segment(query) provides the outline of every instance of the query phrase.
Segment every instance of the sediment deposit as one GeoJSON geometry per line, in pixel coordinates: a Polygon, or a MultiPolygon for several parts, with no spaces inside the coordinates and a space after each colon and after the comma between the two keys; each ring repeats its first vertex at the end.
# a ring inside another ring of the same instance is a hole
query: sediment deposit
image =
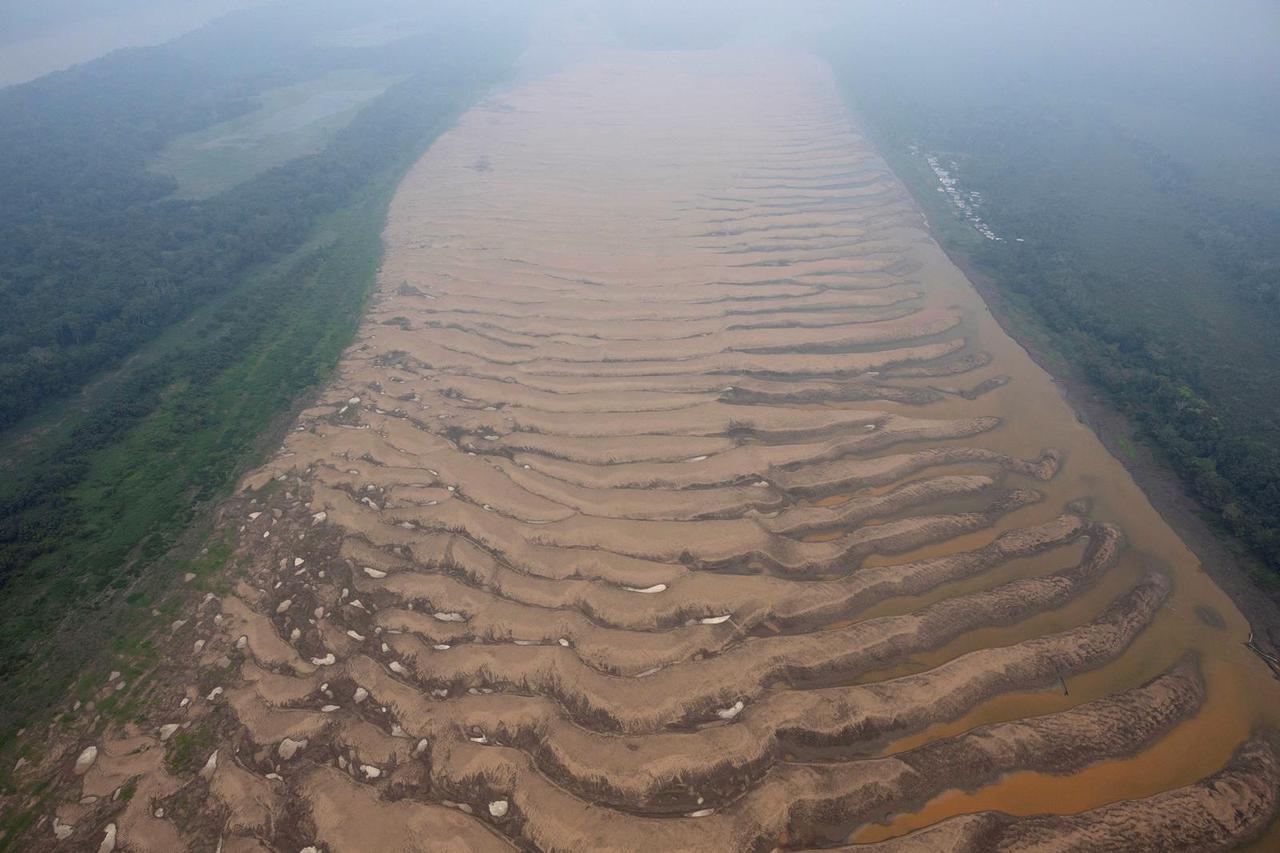
{"type": "Polygon", "coordinates": [[[967,282],[934,244],[908,194],[853,124],[821,63],[803,56],[725,53],[609,54],[492,97],[444,135],[411,171],[393,201],[378,291],[336,378],[220,516],[235,549],[225,583],[174,626],[173,700],[107,743],[57,811],[65,843],[98,844],[108,824],[121,849],[326,850],[760,850],[873,843],[872,849],[1226,849],[1260,837],[1277,811],[1276,683],[1244,648],[1245,622],[1028,358],[997,327],[967,282]],[[170,736],[198,755],[175,763],[170,736]],[[111,799],[132,778],[133,797],[111,799]]]}

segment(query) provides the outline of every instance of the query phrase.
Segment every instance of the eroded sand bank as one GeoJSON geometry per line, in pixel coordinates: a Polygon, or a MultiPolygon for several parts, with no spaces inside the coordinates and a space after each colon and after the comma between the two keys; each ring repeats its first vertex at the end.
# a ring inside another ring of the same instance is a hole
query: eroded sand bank
{"type": "Polygon", "coordinates": [[[96,843],[109,819],[126,850],[154,850],[221,839],[224,850],[765,849],[893,840],[881,849],[1053,849],[1132,841],[1143,849],[1220,849],[1257,839],[1276,812],[1278,684],[1245,648],[1246,623],[1025,354],[999,330],[968,283],[929,238],[903,189],[849,119],[823,66],[807,56],[692,53],[609,55],[495,97],[465,116],[416,165],[394,198],[378,295],[333,384],[226,513],[245,572],[232,593],[207,602],[176,630],[197,645],[190,685],[137,740],[107,744],[83,779],[87,801],[60,810],[65,835],[96,843]],[[214,733],[199,773],[174,778],[159,760],[161,724],[214,733]],[[146,781],[126,804],[109,803],[116,781],[141,773],[146,781]]]}

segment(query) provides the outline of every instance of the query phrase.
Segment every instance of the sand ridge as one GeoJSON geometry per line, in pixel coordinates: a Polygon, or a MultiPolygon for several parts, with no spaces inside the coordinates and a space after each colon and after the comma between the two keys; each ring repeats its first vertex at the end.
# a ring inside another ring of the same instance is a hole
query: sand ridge
{"type": "Polygon", "coordinates": [[[207,600],[181,629],[195,641],[192,682],[161,720],[215,735],[193,770],[170,774],[157,732],[141,730],[135,768],[112,746],[82,785],[100,799],[65,813],[75,839],[98,839],[108,818],[128,851],[225,843],[225,849],[420,850],[759,850],[840,844],[917,811],[950,789],[983,790],[1018,772],[1062,777],[1114,765],[1127,801],[1056,817],[985,811],[882,842],[883,849],[1049,849],[1131,840],[1144,849],[1225,849],[1258,836],[1275,814],[1280,755],[1266,715],[1248,706],[1229,714],[1229,741],[1174,763],[1173,782],[1153,792],[1123,768],[1216,710],[1257,667],[1226,638],[1240,617],[1194,576],[1182,546],[1007,338],[930,239],[906,193],[846,114],[824,66],[808,56],[721,53],[611,54],[492,97],[439,139],[405,179],[392,205],[377,295],[333,382],[223,514],[245,572],[233,590],[207,600]],[[145,777],[147,797],[109,807],[107,778],[145,777]],[[1176,622],[1201,600],[1224,613],[1225,630],[1176,622]]]}

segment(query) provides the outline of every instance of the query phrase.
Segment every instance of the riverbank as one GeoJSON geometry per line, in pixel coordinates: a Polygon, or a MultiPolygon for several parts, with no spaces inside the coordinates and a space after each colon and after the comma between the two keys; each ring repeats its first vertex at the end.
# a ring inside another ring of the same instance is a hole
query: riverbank
{"type": "MultiPolygon", "coordinates": [[[[1032,360],[1050,375],[1079,420],[1090,428],[1140,487],[1163,518],[1200,560],[1204,571],[1226,592],[1248,620],[1257,638],[1265,639],[1273,651],[1280,650],[1280,586],[1269,588],[1260,583],[1241,558],[1234,553],[1223,536],[1213,530],[1201,515],[1201,507],[1187,492],[1179,476],[1139,438],[1129,418],[1115,408],[1100,389],[1080,374],[1077,367],[1056,353],[1051,353],[1043,339],[1044,331],[1031,329],[1036,319],[1011,303],[997,281],[982,271],[968,254],[958,248],[925,217],[931,236],[970,281],[1004,331],[1025,350],[1032,360]]],[[[915,191],[909,182],[904,182],[914,197],[915,191]]]]}

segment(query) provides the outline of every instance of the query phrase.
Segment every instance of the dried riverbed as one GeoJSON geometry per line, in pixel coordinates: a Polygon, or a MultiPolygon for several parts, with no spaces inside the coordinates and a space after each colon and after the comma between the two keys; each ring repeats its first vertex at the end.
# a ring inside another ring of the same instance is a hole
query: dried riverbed
{"type": "Polygon", "coordinates": [[[440,139],[407,176],[393,203],[378,294],[332,385],[224,514],[245,573],[175,628],[175,644],[195,654],[184,684],[151,720],[101,742],[41,837],[97,844],[108,829],[125,850],[221,850],[776,849],[879,842],[873,849],[1099,847],[1225,849],[1257,839],[1274,818],[1280,781],[1280,685],[1245,647],[1246,621],[1029,357],[1003,333],[967,280],[931,239],[903,188],[846,115],[825,68],[806,56],[611,54],[491,98],[440,139]],[[187,771],[162,762],[169,738],[199,731],[204,751],[187,771]]]}

